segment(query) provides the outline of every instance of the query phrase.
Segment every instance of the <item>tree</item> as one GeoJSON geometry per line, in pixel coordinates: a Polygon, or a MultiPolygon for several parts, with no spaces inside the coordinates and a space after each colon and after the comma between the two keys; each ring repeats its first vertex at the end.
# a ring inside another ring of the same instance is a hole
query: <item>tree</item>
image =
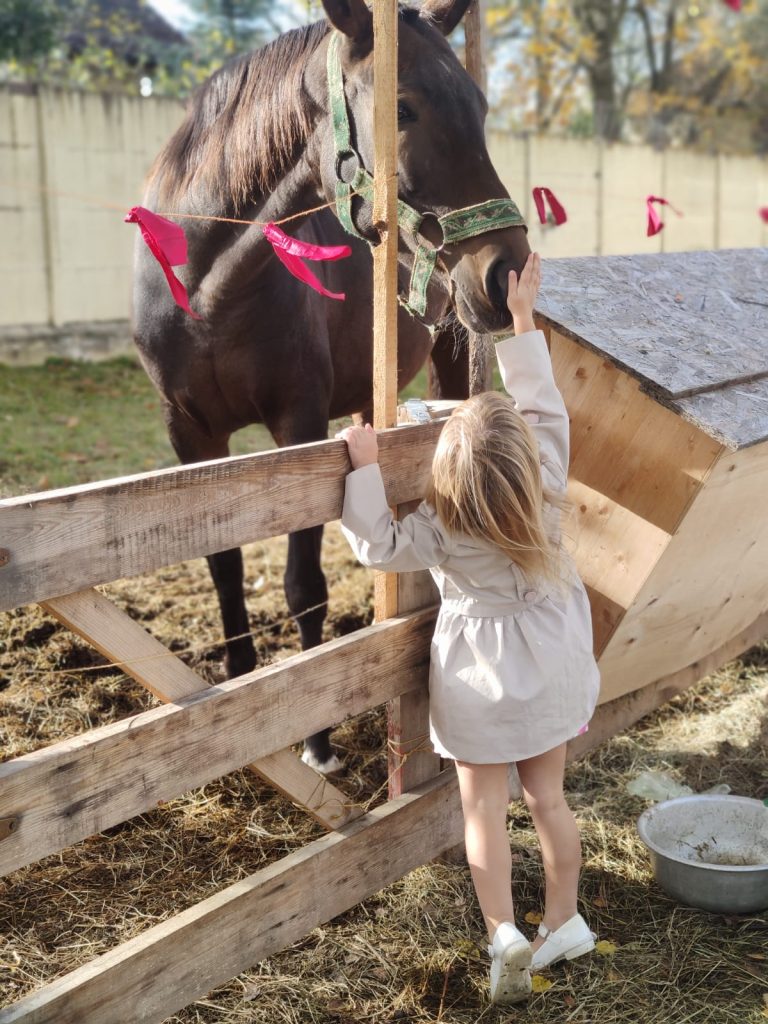
{"type": "Polygon", "coordinates": [[[55,44],[59,18],[53,0],[0,0],[0,61],[15,61],[26,63],[47,55],[55,44]]]}
{"type": "Polygon", "coordinates": [[[185,0],[197,21],[190,33],[198,58],[210,65],[218,64],[238,54],[248,52],[263,45],[282,31],[288,5],[274,0],[185,0]]]}
{"type": "Polygon", "coordinates": [[[690,126],[721,105],[754,103],[765,76],[759,72],[768,57],[768,45],[758,44],[754,28],[765,15],[767,0],[748,0],[739,15],[717,0],[504,0],[489,8],[489,24],[495,39],[506,43],[508,78],[517,96],[525,97],[525,102],[516,104],[522,125],[539,131],[586,122],[585,101],[589,104],[593,132],[611,141],[622,137],[629,105],[643,108],[649,141],[662,143],[668,139],[669,128],[685,110],[690,126]]]}

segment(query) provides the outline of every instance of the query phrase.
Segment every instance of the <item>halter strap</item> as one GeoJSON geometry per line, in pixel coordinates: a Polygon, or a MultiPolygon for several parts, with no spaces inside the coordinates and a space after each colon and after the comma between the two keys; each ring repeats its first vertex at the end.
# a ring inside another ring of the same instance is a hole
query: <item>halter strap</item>
{"type": "MultiPolygon", "coordinates": [[[[341,34],[334,30],[329,41],[327,53],[327,78],[334,139],[336,184],[335,189],[337,217],[346,231],[373,245],[355,226],[352,214],[352,199],[354,194],[369,202],[373,201],[374,179],[363,166],[359,153],[352,147],[340,52],[341,34]],[[345,160],[356,161],[357,167],[350,181],[342,179],[342,165],[345,160]]],[[[443,241],[440,248],[491,231],[516,226],[527,227],[517,205],[510,199],[497,198],[450,212],[441,216],[434,215],[442,231],[443,241]]],[[[423,316],[426,310],[426,292],[436,265],[439,249],[424,242],[420,236],[420,229],[425,216],[399,198],[397,204],[398,229],[417,239],[407,300],[399,296],[400,303],[411,313],[423,316]]]]}

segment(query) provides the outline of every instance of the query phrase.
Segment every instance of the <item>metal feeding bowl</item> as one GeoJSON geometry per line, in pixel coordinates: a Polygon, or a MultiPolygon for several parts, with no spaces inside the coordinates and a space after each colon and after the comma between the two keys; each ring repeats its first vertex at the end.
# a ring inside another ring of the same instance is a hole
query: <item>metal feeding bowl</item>
{"type": "Polygon", "coordinates": [[[684,904],[714,912],[737,914],[749,913],[768,908],[768,807],[758,800],[728,795],[690,795],[662,802],[647,809],[639,818],[637,827],[641,839],[648,848],[656,881],[670,895],[684,904]]]}

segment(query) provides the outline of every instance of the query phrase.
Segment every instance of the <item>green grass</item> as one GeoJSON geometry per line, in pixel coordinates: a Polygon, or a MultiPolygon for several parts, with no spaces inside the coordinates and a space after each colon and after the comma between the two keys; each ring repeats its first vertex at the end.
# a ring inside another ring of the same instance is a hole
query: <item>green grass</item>
{"type": "MultiPolygon", "coordinates": [[[[63,487],[176,465],[177,460],[167,437],[159,397],[140,364],[129,356],[98,363],[86,363],[53,359],[40,366],[14,367],[0,365],[0,497],[63,487]]],[[[266,429],[255,424],[232,436],[232,455],[275,447],[266,429]]],[[[403,391],[403,398],[426,393],[426,374],[425,370],[403,391]]],[[[333,423],[331,433],[339,426],[333,423]]]]}

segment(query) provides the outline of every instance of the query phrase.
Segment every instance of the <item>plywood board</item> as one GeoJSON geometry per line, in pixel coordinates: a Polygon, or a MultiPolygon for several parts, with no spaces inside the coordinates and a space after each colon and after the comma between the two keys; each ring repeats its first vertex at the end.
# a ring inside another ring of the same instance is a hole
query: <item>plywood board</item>
{"type": "Polygon", "coordinates": [[[608,700],[644,686],[708,655],[749,625],[768,608],[768,518],[765,513],[768,473],[768,442],[736,453],[723,452],[666,550],[613,635],[600,660],[603,683],[602,700],[608,700]]]}
{"type": "Polygon", "coordinates": [[[688,506],[722,450],[722,445],[659,404],[641,390],[638,381],[624,373],[608,360],[553,329],[550,333],[553,368],[558,385],[564,397],[571,420],[571,477],[667,533],[674,532],[688,506]]]}
{"type": "Polygon", "coordinates": [[[613,363],[641,381],[643,388],[664,402],[751,379],[768,376],[766,297],[768,290],[768,250],[745,250],[553,260],[547,264],[537,310],[553,327],[608,357],[613,363]]]}

